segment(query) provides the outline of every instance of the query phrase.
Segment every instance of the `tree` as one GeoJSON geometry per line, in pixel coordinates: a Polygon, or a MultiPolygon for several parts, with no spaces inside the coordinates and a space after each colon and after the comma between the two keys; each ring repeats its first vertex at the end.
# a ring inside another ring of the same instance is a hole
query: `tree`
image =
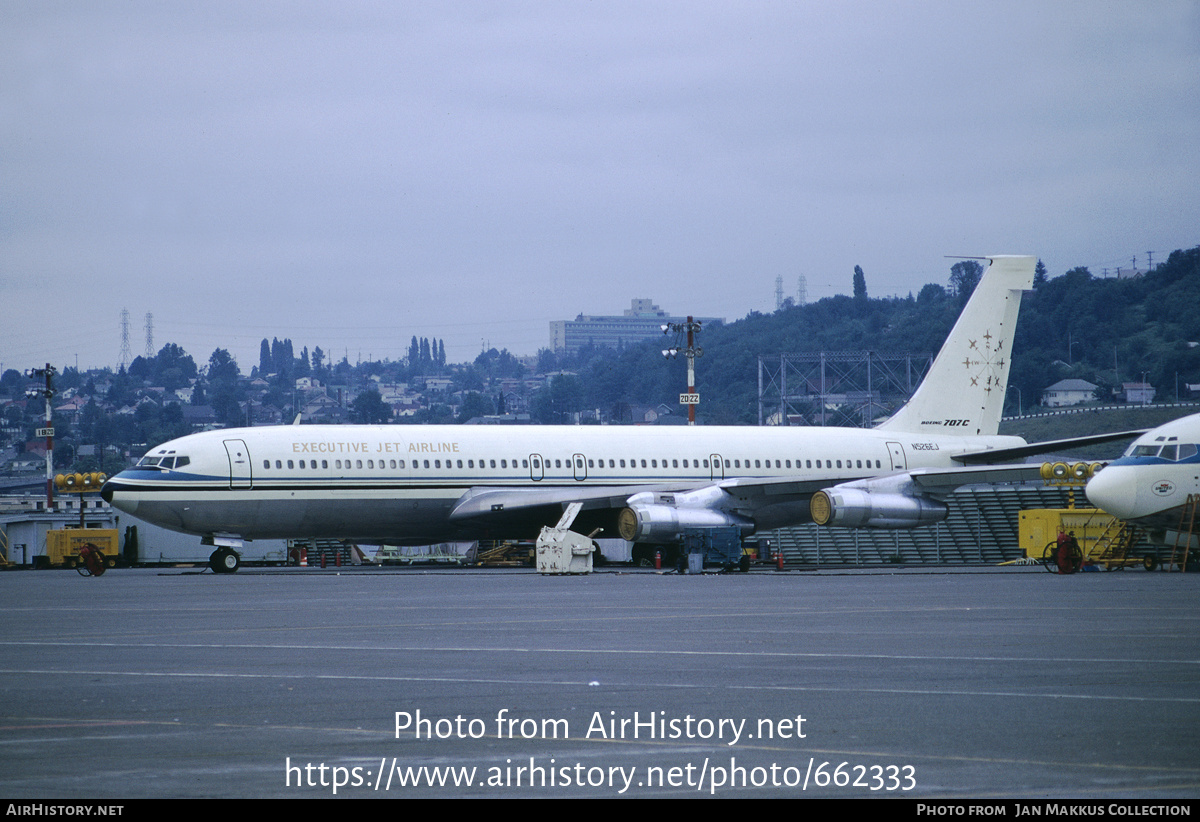
{"type": "Polygon", "coordinates": [[[494,414],[495,410],[490,400],[479,392],[470,392],[465,396],[456,421],[463,424],[473,418],[494,414]]]}
{"type": "Polygon", "coordinates": [[[1047,279],[1047,270],[1041,259],[1039,258],[1036,265],[1033,282],[1033,288],[1037,289],[1044,285],[1047,279]]]}
{"type": "Polygon", "coordinates": [[[950,285],[952,291],[961,303],[965,303],[970,297],[981,278],[984,269],[980,263],[974,260],[962,260],[951,267],[950,285]]]}
{"type": "Polygon", "coordinates": [[[378,390],[373,388],[359,394],[352,402],[350,408],[350,417],[352,422],[358,424],[380,424],[387,423],[392,418],[392,409],[383,400],[378,390]]]}
{"type": "Polygon", "coordinates": [[[853,295],[856,300],[865,301],[867,298],[867,289],[865,279],[865,274],[859,265],[855,265],[854,269],[853,284],[853,295]]]}
{"type": "Polygon", "coordinates": [[[266,338],[261,341],[260,350],[259,371],[258,376],[264,379],[273,372],[273,363],[270,344],[266,338]]]}
{"type": "Polygon", "coordinates": [[[231,387],[236,385],[240,372],[236,361],[228,351],[218,347],[211,355],[207,374],[209,383],[214,385],[218,384],[231,387]]]}

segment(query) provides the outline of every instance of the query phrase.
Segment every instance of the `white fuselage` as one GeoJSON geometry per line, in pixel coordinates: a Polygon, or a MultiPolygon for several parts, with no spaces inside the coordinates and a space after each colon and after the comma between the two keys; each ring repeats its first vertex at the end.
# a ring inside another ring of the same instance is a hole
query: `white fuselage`
{"type": "MultiPolygon", "coordinates": [[[[953,466],[953,454],[1024,443],[1019,438],[950,436],[833,428],[537,426],[279,426],[205,432],[170,441],[148,453],[143,463],[111,480],[104,493],[116,507],[169,528],[204,535],[233,535],[243,538],[322,537],[414,543],[452,539],[536,536],[536,523],[553,524],[556,513],[535,510],[506,524],[494,517],[450,521],[451,510],[466,493],[483,489],[613,488],[618,497],[646,489],[685,491],[741,476],[831,484],[918,468],[953,466]],[[521,533],[498,533],[507,526],[521,533]]],[[[751,516],[757,530],[808,521],[807,501],[793,496],[777,506],[760,506],[751,516]]]]}

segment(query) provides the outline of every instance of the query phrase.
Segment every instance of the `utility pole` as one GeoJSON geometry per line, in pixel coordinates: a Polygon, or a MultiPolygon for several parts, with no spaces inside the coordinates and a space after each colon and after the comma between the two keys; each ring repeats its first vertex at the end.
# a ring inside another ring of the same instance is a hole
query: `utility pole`
{"type": "Polygon", "coordinates": [[[52,378],[56,371],[54,367],[47,363],[44,369],[32,369],[26,372],[26,376],[32,378],[45,378],[45,389],[28,389],[26,395],[30,397],[43,396],[45,401],[45,426],[37,431],[37,436],[44,436],[46,440],[46,486],[47,508],[52,508],[54,503],[53,492],[53,444],[54,430],[52,426],[52,414],[51,399],[53,395],[52,378]]]}
{"type": "Polygon", "coordinates": [[[687,394],[680,394],[680,404],[687,405],[688,409],[688,425],[692,427],[695,423],[695,409],[699,402],[699,397],[695,387],[694,359],[702,355],[702,349],[695,345],[695,334],[701,330],[701,323],[688,316],[685,323],[669,323],[661,326],[664,335],[673,331],[678,335],[686,332],[686,348],[681,350],[678,346],[678,338],[675,346],[662,351],[665,358],[670,359],[681,353],[688,359],[688,383],[687,394]]]}

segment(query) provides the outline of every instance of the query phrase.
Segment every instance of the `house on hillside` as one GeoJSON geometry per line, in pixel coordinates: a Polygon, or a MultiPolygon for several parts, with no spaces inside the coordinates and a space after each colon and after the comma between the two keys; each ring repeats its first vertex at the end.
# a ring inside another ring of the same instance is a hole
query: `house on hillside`
{"type": "Polygon", "coordinates": [[[1075,405],[1095,401],[1098,386],[1082,379],[1066,379],[1055,383],[1043,390],[1041,404],[1047,407],[1059,407],[1075,405]]]}

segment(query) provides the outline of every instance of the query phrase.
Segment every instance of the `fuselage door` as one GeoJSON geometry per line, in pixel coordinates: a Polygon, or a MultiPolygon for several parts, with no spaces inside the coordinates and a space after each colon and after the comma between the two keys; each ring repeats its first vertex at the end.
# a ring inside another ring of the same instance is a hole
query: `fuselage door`
{"type": "Polygon", "coordinates": [[[531,480],[536,481],[541,481],[544,477],[544,459],[539,454],[531,454],[529,458],[531,480]]]}
{"type": "Polygon", "coordinates": [[[711,454],[709,458],[710,468],[710,475],[711,479],[716,480],[724,479],[724,468],[721,456],[718,454],[711,454]]]}
{"type": "Polygon", "coordinates": [[[223,440],[228,457],[230,469],[230,489],[249,489],[252,484],[251,464],[247,446],[243,439],[223,440]]]}
{"type": "Polygon", "coordinates": [[[889,442],[888,444],[891,461],[892,470],[906,470],[907,467],[905,453],[902,444],[897,442],[889,442]]]}
{"type": "Polygon", "coordinates": [[[581,481],[586,480],[587,476],[586,459],[582,454],[574,454],[572,458],[574,469],[574,476],[577,481],[581,481]]]}

